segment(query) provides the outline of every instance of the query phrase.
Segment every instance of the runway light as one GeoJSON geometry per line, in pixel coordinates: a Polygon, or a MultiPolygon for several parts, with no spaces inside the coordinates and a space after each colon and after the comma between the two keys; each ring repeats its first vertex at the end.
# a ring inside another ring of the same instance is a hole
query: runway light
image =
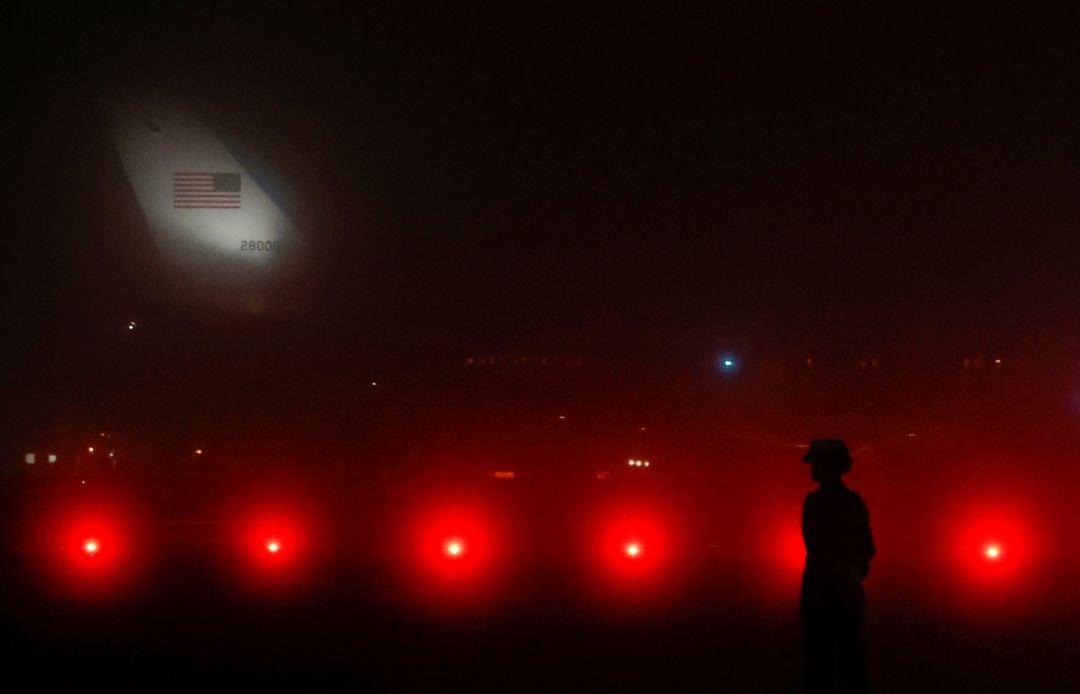
{"type": "Polygon", "coordinates": [[[273,554],[277,554],[281,549],[281,545],[279,541],[275,540],[269,540],[266,544],[266,548],[269,553],[273,554]]]}
{"type": "Polygon", "coordinates": [[[87,450],[89,452],[87,453],[93,454],[95,450],[93,446],[89,446],[87,450]]]}
{"type": "Polygon", "coordinates": [[[625,550],[626,555],[632,558],[637,557],[641,554],[642,549],[640,545],[635,542],[631,542],[626,545],[625,550]]]}
{"type": "Polygon", "coordinates": [[[1001,557],[1002,551],[1000,545],[994,543],[987,545],[984,549],[984,555],[988,560],[995,561],[1001,557]]]}
{"type": "Polygon", "coordinates": [[[464,551],[464,544],[459,540],[453,539],[455,540],[448,540],[444,545],[444,553],[451,558],[457,558],[463,555],[464,551]]]}
{"type": "Polygon", "coordinates": [[[83,544],[83,550],[85,554],[92,557],[97,555],[101,546],[98,541],[94,539],[87,539],[83,544]]]}

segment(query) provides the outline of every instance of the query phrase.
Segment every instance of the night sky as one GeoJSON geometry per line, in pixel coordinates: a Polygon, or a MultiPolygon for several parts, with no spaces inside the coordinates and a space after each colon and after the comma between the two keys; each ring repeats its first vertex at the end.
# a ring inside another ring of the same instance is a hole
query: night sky
{"type": "Polygon", "coordinates": [[[646,359],[667,352],[703,353],[734,337],[818,350],[906,348],[947,360],[964,351],[1068,350],[1080,337],[1072,322],[1077,316],[1077,66],[1066,16],[1005,16],[955,3],[918,15],[902,9],[629,10],[415,7],[391,11],[328,7],[267,10],[242,2],[99,13],[22,10],[5,24],[10,106],[5,110],[6,214],[10,247],[6,297],[15,372],[48,371],[78,335],[106,334],[133,315],[168,315],[169,305],[156,299],[152,251],[97,106],[102,90],[124,85],[165,90],[187,101],[222,135],[254,153],[289,190],[289,213],[315,246],[318,261],[303,291],[306,309],[285,321],[283,330],[316,330],[334,342],[386,352],[414,349],[454,358],[475,352],[627,355],[646,359]]]}

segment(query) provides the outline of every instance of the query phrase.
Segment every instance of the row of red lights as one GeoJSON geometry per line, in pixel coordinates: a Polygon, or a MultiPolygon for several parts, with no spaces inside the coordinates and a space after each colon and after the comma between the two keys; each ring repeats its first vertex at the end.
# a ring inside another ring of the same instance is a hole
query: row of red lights
{"type": "MultiPolygon", "coordinates": [[[[445,556],[451,559],[460,559],[465,557],[467,553],[467,543],[463,538],[457,537],[446,538],[442,546],[442,551],[445,556]]],[[[1001,543],[994,541],[989,541],[982,547],[982,554],[986,560],[994,562],[1002,560],[1005,556],[1005,549],[1001,543]]],[[[82,543],[83,554],[91,558],[97,557],[103,549],[101,540],[95,537],[86,537],[82,543]]],[[[621,552],[631,559],[640,557],[644,550],[642,543],[636,540],[629,540],[622,545],[621,552]]],[[[262,545],[266,553],[270,555],[276,555],[283,551],[284,547],[282,541],[276,538],[266,538],[262,545]]]]}
{"type": "MultiPolygon", "coordinates": [[[[463,586],[488,582],[512,545],[492,530],[498,526],[482,514],[459,508],[449,512],[423,514],[416,521],[411,535],[404,536],[402,548],[413,555],[416,565],[427,578],[463,586]]],[[[605,572],[642,586],[667,573],[678,539],[665,519],[654,514],[633,512],[612,515],[598,522],[592,543],[587,545],[605,572]]],[[[99,516],[72,521],[65,532],[62,570],[75,579],[98,576],[107,580],[138,554],[127,530],[131,524],[120,521],[120,516],[99,516]]],[[[1033,534],[1013,518],[1003,524],[976,517],[958,534],[951,550],[971,558],[961,566],[972,580],[1009,578],[1032,557],[1033,534]]],[[[253,569],[265,575],[286,575],[289,569],[305,566],[311,537],[298,517],[278,514],[247,525],[242,541],[253,569]]],[[[794,575],[801,566],[803,553],[797,528],[788,528],[774,539],[778,558],[788,575],[794,575]]]]}

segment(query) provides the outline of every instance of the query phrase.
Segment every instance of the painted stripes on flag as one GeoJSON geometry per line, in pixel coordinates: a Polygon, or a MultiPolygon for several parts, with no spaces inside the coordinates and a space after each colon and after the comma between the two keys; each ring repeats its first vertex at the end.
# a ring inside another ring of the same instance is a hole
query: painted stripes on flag
{"type": "Polygon", "coordinates": [[[237,173],[214,173],[174,172],[172,181],[173,197],[173,208],[178,209],[239,209],[241,205],[241,175],[237,173]]]}

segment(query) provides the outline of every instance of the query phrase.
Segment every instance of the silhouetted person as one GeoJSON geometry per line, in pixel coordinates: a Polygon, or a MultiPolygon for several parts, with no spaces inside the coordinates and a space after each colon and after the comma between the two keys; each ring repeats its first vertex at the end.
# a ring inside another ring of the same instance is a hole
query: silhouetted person
{"type": "Polygon", "coordinates": [[[868,576],[870,561],[875,554],[867,508],[861,496],[844,485],[842,478],[851,468],[852,460],[844,442],[836,439],[814,440],[803,460],[810,464],[812,479],[821,486],[806,496],[803,509],[802,530],[806,551],[806,560],[801,589],[800,606],[805,652],[804,692],[868,692],[869,688],[866,668],[863,629],[865,614],[865,598],[861,582],[868,576]]]}

